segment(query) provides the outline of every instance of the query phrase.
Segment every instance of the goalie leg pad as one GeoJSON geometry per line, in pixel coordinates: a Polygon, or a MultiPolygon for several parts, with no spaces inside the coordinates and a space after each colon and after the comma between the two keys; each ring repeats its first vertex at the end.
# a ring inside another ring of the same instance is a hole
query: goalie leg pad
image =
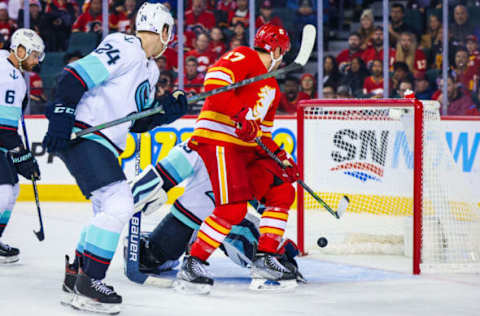
{"type": "Polygon", "coordinates": [[[168,200],[166,191],[162,187],[164,181],[156,169],[156,168],[149,164],[133,181],[131,184],[131,190],[133,195],[135,207],[135,212],[142,211],[143,214],[148,215],[155,211],[168,200]]]}
{"type": "Polygon", "coordinates": [[[254,257],[258,242],[259,234],[258,228],[259,219],[251,214],[247,213],[246,217],[237,225],[233,226],[230,232],[225,239],[222,245],[220,246],[222,251],[235,263],[243,267],[247,267],[250,266],[254,257]]]}

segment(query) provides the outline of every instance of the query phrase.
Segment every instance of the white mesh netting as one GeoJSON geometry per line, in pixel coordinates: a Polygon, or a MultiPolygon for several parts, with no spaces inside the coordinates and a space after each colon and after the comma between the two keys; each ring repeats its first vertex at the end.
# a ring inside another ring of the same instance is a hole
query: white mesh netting
{"type": "MultiPolygon", "coordinates": [[[[305,192],[303,201],[305,212],[305,249],[319,249],[315,243],[318,236],[328,236],[329,245],[320,251],[329,254],[381,254],[411,256],[413,247],[413,190],[422,183],[414,183],[413,170],[414,108],[407,103],[402,106],[399,102],[375,101],[374,107],[363,101],[357,105],[352,99],[350,106],[336,106],[325,101],[304,108],[304,179],[327,203],[336,208],[341,197],[346,194],[351,201],[345,215],[341,220],[337,220],[323,210],[319,204],[305,192]],[[320,216],[321,220],[308,220],[320,216]]],[[[423,175],[422,271],[433,271],[480,270],[480,223],[479,198],[462,176],[462,172],[455,163],[446,143],[445,136],[439,127],[441,123],[437,103],[424,104],[423,117],[424,130],[422,139],[423,157],[423,175]]]]}

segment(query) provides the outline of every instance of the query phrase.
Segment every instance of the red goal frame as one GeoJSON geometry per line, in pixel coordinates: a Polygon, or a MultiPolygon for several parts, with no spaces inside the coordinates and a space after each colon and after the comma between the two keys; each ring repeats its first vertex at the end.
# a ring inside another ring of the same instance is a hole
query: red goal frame
{"type": "MultiPolygon", "coordinates": [[[[297,109],[297,161],[300,173],[300,179],[304,180],[304,140],[305,134],[304,132],[305,108],[312,107],[350,107],[354,106],[383,107],[410,107],[414,109],[414,137],[413,200],[413,274],[420,274],[420,270],[422,243],[422,196],[423,188],[422,169],[423,153],[422,149],[423,129],[424,125],[423,118],[423,103],[414,99],[324,99],[322,100],[301,100],[297,109]]],[[[301,253],[306,255],[305,248],[304,237],[305,213],[303,200],[304,194],[303,188],[297,184],[297,244],[301,253]]]]}

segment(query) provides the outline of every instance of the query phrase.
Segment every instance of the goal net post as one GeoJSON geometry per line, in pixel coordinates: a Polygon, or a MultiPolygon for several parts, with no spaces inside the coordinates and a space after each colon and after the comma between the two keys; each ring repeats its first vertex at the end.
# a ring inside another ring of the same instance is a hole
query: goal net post
{"type": "Polygon", "coordinates": [[[397,255],[412,258],[413,273],[428,272],[439,272],[480,271],[480,225],[479,196],[475,195],[456,164],[450,151],[440,124],[439,103],[431,101],[420,101],[412,99],[350,99],[346,100],[311,100],[301,101],[297,114],[298,162],[302,179],[335,210],[343,194],[351,199],[346,213],[340,221],[333,218],[312,198],[298,186],[297,241],[301,252],[320,251],[324,254],[343,255],[397,255]],[[319,236],[328,236],[328,247],[320,249],[314,244],[319,236]],[[319,220],[309,220],[319,216],[319,220]]]}

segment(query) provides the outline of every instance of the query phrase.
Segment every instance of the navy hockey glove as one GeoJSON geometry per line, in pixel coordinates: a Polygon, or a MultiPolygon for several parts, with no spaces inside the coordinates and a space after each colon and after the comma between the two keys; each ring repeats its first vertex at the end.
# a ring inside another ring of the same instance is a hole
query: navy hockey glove
{"type": "Polygon", "coordinates": [[[131,132],[138,133],[143,133],[152,129],[158,126],[168,124],[176,120],[182,116],[185,115],[188,110],[188,102],[185,96],[183,91],[178,90],[171,94],[167,94],[160,97],[155,100],[152,107],[157,107],[162,106],[164,113],[160,113],[140,119],[136,120],[135,121],[130,129],[131,132]]]}
{"type": "Polygon", "coordinates": [[[8,152],[11,158],[18,173],[27,179],[31,179],[40,180],[40,171],[37,163],[31,152],[26,149],[22,145],[21,147],[17,147],[13,149],[8,152]]]}
{"type": "Polygon", "coordinates": [[[51,153],[60,151],[66,148],[69,143],[75,119],[75,109],[64,105],[60,103],[51,103],[47,106],[46,115],[49,121],[49,124],[47,133],[43,140],[43,146],[47,151],[51,153]]]}
{"type": "Polygon", "coordinates": [[[168,124],[173,122],[187,113],[188,109],[188,102],[184,92],[181,90],[176,90],[171,94],[167,94],[157,99],[157,103],[162,106],[165,113],[153,116],[154,122],[157,126],[159,125],[168,124]]]}

